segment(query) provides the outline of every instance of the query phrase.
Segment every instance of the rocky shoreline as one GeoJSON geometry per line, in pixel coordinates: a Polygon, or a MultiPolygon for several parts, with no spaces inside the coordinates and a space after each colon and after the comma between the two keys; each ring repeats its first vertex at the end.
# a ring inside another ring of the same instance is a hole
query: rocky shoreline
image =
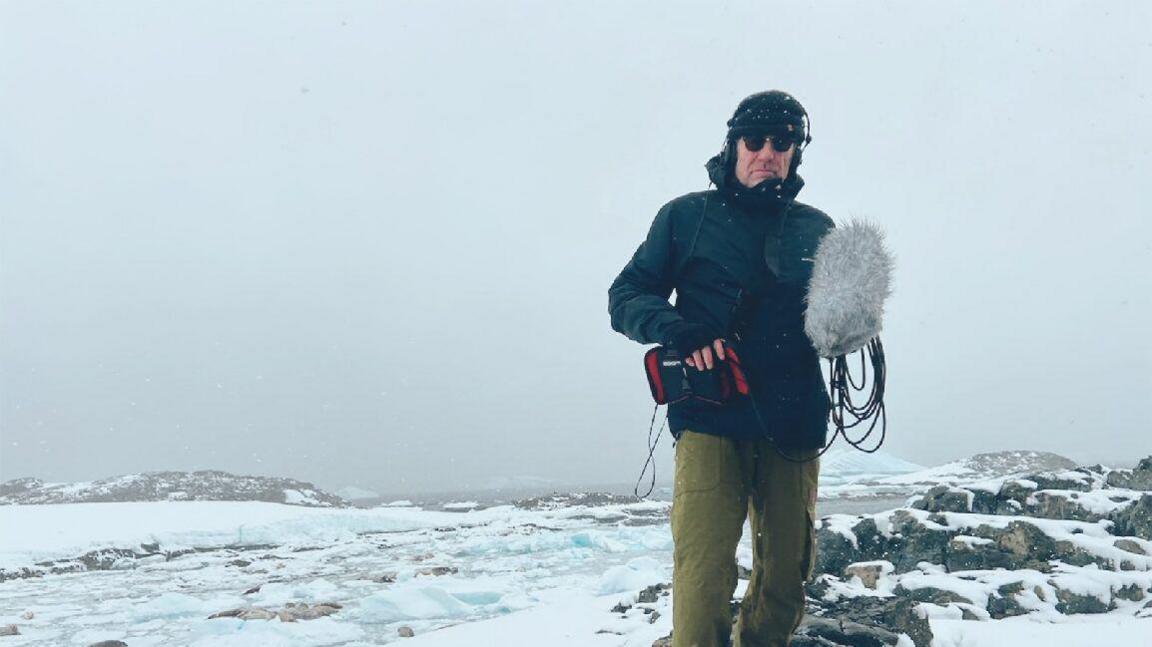
{"type": "MultiPolygon", "coordinates": [[[[808,584],[809,613],[792,643],[796,647],[831,647],[930,646],[933,636],[929,619],[946,618],[985,621],[1030,614],[1051,618],[1073,614],[1117,613],[1152,619],[1152,459],[1147,457],[1132,470],[1111,470],[1098,466],[1012,476],[959,486],[939,485],[909,499],[908,506],[876,514],[824,516],[816,526],[818,554],[813,577],[808,584]]],[[[668,637],[654,642],[654,647],[671,644],[668,637]]]]}

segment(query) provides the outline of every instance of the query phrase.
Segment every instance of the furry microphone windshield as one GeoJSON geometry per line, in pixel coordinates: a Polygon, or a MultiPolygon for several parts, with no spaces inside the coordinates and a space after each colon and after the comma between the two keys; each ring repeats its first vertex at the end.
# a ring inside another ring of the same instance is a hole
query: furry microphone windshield
{"type": "Polygon", "coordinates": [[[822,239],[815,254],[813,271],[806,296],[805,331],[820,356],[831,359],[852,353],[862,348],[881,332],[884,302],[890,294],[890,282],[893,260],[884,243],[884,233],[876,226],[862,221],[853,221],[847,225],[834,229],[822,239]]]}

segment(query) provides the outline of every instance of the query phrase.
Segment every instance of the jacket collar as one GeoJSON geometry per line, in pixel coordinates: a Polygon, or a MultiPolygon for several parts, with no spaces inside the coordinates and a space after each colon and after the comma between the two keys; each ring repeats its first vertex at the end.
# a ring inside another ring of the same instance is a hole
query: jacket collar
{"type": "Polygon", "coordinates": [[[792,173],[783,182],[767,180],[751,188],[746,187],[736,180],[726,162],[724,153],[720,153],[710,159],[705,165],[710,179],[717,188],[739,206],[754,213],[775,212],[792,202],[804,185],[804,180],[798,174],[792,173]]]}

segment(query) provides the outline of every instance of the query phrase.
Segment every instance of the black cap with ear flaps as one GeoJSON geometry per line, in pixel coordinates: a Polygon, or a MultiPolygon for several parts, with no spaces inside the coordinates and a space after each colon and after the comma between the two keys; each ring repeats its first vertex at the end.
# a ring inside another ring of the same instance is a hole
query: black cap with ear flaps
{"type": "Polygon", "coordinates": [[[775,134],[788,133],[797,144],[806,144],[810,141],[807,112],[797,99],[785,92],[777,90],[771,90],[751,95],[742,100],[736,109],[732,118],[728,120],[728,140],[731,141],[745,134],[754,133],[775,134]]]}

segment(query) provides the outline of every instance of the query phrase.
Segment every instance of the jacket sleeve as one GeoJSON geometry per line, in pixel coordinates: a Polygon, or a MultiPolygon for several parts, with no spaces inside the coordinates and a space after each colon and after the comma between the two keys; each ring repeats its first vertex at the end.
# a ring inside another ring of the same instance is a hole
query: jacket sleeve
{"type": "Polygon", "coordinates": [[[644,242],[638,247],[632,258],[609,287],[609,311],[612,328],[633,340],[644,344],[668,342],[672,327],[685,320],[667,300],[674,288],[677,263],[670,205],[665,205],[657,215],[644,242]]]}

